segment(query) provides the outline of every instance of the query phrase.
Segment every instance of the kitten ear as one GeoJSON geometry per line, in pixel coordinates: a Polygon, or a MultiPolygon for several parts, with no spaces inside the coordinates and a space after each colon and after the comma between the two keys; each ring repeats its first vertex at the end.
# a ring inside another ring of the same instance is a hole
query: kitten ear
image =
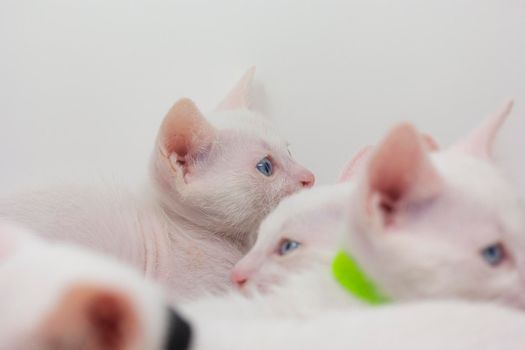
{"type": "Polygon", "coordinates": [[[382,142],[375,153],[371,157],[365,178],[366,184],[366,208],[369,214],[375,209],[371,206],[376,206],[382,213],[387,223],[406,204],[422,201],[437,195],[441,187],[441,178],[430,161],[428,147],[419,132],[411,124],[403,123],[393,128],[382,142]]]}
{"type": "Polygon", "coordinates": [[[33,246],[33,245],[41,243],[41,239],[31,232],[24,228],[16,224],[6,221],[0,221],[0,263],[5,259],[14,254],[20,249],[29,245],[33,246]]]}
{"type": "Polygon", "coordinates": [[[354,179],[357,173],[361,171],[366,161],[369,157],[373,149],[373,146],[369,145],[359,150],[354,156],[351,160],[346,163],[340,173],[337,181],[338,183],[350,181],[354,179]]]}
{"type": "Polygon", "coordinates": [[[215,128],[206,120],[192,100],[184,98],[176,102],[167,114],[162,123],[160,130],[158,139],[160,150],[165,157],[176,155],[178,161],[185,162],[188,156],[194,155],[200,152],[204,147],[212,142],[215,135],[215,128]]]}
{"type": "Polygon", "coordinates": [[[422,138],[429,151],[437,151],[439,150],[439,146],[435,139],[429,134],[425,133],[421,133],[422,138]]]}
{"type": "Polygon", "coordinates": [[[250,97],[250,90],[256,69],[254,65],[248,69],[241,79],[239,80],[235,86],[228,94],[215,110],[220,111],[242,109],[250,109],[251,104],[250,97]]]}
{"type": "Polygon", "coordinates": [[[463,152],[481,159],[491,160],[493,156],[493,147],[494,141],[498,132],[512,110],[513,104],[513,100],[509,100],[500,110],[499,112],[489,117],[479,126],[469,134],[453,146],[455,148],[463,152]]]}
{"type": "MultiPolygon", "coordinates": [[[[354,156],[351,160],[346,163],[341,171],[337,183],[352,181],[358,173],[362,170],[370,156],[375,146],[368,145],[359,150],[354,156]]],[[[425,133],[421,133],[421,138],[424,144],[429,151],[436,151],[440,148],[434,138],[430,135],[425,133]]]]}
{"type": "Polygon", "coordinates": [[[7,223],[1,222],[0,225],[0,263],[7,258],[16,251],[18,245],[17,242],[16,231],[14,227],[7,223]]]}
{"type": "Polygon", "coordinates": [[[122,293],[90,285],[76,285],[64,294],[51,314],[42,325],[41,334],[47,344],[82,344],[84,349],[116,350],[134,348],[140,333],[137,315],[130,302],[122,293]]]}

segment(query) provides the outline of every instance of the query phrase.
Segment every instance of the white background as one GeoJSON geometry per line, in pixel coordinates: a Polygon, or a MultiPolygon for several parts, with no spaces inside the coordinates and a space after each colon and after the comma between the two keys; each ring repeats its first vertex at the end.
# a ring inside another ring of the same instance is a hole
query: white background
{"type": "Polygon", "coordinates": [[[90,182],[102,178],[134,184],[143,178],[159,122],[174,101],[184,95],[193,98],[203,111],[211,110],[246,69],[254,63],[258,68],[256,102],[274,118],[290,141],[295,156],[317,174],[319,184],[334,181],[342,164],[362,145],[373,143],[396,121],[410,120],[423,130],[432,133],[443,146],[458,137],[500,106],[507,97],[516,97],[517,104],[512,118],[507,125],[499,152],[512,166],[523,160],[525,119],[525,0],[349,1],[240,1],[34,0],[0,0],[0,194],[56,182],[90,182]]]}

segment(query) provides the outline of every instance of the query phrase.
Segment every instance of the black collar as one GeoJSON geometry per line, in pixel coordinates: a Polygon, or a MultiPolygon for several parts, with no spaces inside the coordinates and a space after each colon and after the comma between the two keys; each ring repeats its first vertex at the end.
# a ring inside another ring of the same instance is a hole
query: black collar
{"type": "Polygon", "coordinates": [[[188,350],[190,343],[192,334],[192,330],[190,324],[186,321],[176,312],[170,308],[168,310],[169,315],[168,326],[168,330],[166,340],[165,350],[188,350]]]}

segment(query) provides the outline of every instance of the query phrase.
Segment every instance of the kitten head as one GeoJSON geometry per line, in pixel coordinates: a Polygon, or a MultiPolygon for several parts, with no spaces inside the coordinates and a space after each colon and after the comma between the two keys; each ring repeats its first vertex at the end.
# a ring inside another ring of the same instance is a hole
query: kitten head
{"type": "Polygon", "coordinates": [[[180,344],[175,349],[186,349],[189,335],[188,325],[165,307],[162,295],[139,275],[109,259],[66,244],[48,244],[35,237],[32,233],[10,224],[0,223],[0,246],[5,250],[0,260],[1,307],[0,324],[0,343],[10,349],[129,349],[164,349],[167,344],[180,344]]]}
{"type": "Polygon", "coordinates": [[[263,217],[285,196],[313,185],[314,175],[295,161],[289,153],[287,141],[281,137],[267,118],[249,110],[248,90],[255,70],[251,68],[215,112],[211,113],[205,117],[190,99],[181,99],[170,109],[161,126],[153,159],[153,177],[162,199],[169,212],[193,223],[201,225],[216,232],[240,234],[255,231],[263,217]]]}
{"type": "Polygon", "coordinates": [[[255,245],[250,250],[234,267],[231,272],[231,280],[241,290],[246,292],[257,289],[263,292],[268,291],[273,286],[280,283],[290,275],[306,268],[316,263],[328,264],[337,246],[339,236],[335,233],[343,230],[345,222],[344,218],[348,210],[349,195],[354,187],[350,182],[327,186],[319,186],[307,191],[303,191],[283,200],[274,211],[267,216],[261,224],[255,245]]]}
{"type": "Polygon", "coordinates": [[[443,151],[430,153],[417,131],[410,124],[400,124],[392,130],[371,157],[352,205],[349,233],[346,247],[387,296],[400,300],[427,297],[460,297],[497,300],[519,307],[525,307],[525,210],[517,193],[492,161],[492,145],[498,130],[511,109],[510,102],[501,112],[491,118],[458,144],[443,151]]]}

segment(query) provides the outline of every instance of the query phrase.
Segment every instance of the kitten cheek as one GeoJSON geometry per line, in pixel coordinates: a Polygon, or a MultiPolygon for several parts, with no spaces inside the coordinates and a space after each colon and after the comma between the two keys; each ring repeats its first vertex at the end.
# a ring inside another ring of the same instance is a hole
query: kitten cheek
{"type": "Polygon", "coordinates": [[[511,268],[515,268],[516,269],[522,284],[522,285],[525,290],[525,260],[521,256],[520,258],[513,260],[511,260],[509,264],[511,268]]]}
{"type": "Polygon", "coordinates": [[[282,196],[280,197],[286,197],[291,195],[297,192],[302,189],[302,187],[295,183],[289,183],[283,188],[282,192],[282,196]]]}
{"type": "Polygon", "coordinates": [[[272,290],[274,288],[282,283],[284,279],[284,276],[280,276],[271,274],[273,275],[271,275],[261,276],[261,277],[256,284],[257,285],[257,289],[262,293],[270,293],[272,290]]]}
{"type": "Polygon", "coordinates": [[[267,293],[271,292],[271,286],[273,285],[267,282],[261,281],[260,282],[254,283],[252,286],[256,288],[251,288],[251,289],[263,294],[267,294],[267,293]]]}

